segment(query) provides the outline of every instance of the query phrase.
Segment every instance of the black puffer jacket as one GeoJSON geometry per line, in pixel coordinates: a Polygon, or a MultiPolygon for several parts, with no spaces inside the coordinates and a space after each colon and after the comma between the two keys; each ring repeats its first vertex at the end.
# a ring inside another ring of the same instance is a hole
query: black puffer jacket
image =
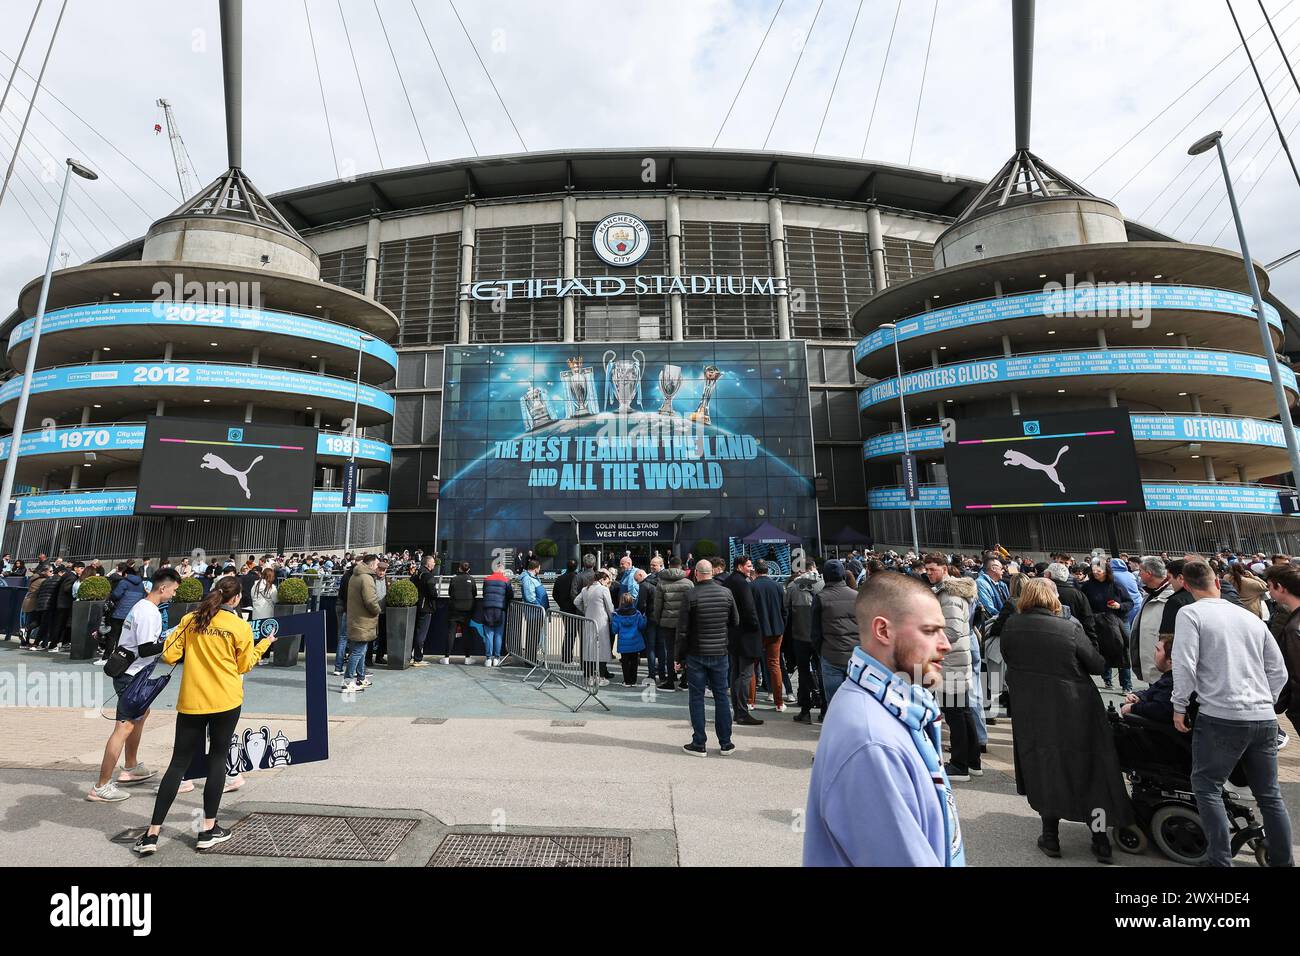
{"type": "Polygon", "coordinates": [[[740,625],[740,616],[732,592],[714,578],[695,584],[685,598],[676,625],[675,659],[682,662],[692,655],[710,657],[727,656],[729,629],[740,625]]]}
{"type": "Polygon", "coordinates": [[[653,613],[649,616],[660,628],[676,630],[681,610],[694,585],[681,568],[668,567],[659,573],[654,593],[653,613]]]}

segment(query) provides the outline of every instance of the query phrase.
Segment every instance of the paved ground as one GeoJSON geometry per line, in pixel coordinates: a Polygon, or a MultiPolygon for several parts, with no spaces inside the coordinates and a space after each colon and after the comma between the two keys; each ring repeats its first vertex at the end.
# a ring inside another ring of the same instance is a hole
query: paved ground
{"type": "MultiPolygon", "coordinates": [[[[678,749],[689,737],[685,693],[656,694],[612,685],[601,690],[611,713],[590,702],[576,716],[569,709],[583,698],[576,690],[541,692],[520,682],[521,671],[454,664],[399,672],[373,671],[374,685],[351,702],[330,693],[330,760],[246,774],[247,785],[223,801],[222,821],[231,822],[253,809],[408,816],[421,821],[390,864],[423,864],[447,832],[555,832],[630,835],[635,865],[797,865],[800,859],[802,813],[818,728],[799,725],[766,707],[763,727],[737,729],[738,755],[691,758],[678,749]]],[[[110,837],[145,823],[152,808],[152,783],[143,784],[132,799],[117,805],[90,804],[80,799],[95,773],[111,724],[95,711],[96,690],[108,687],[97,668],[59,656],[24,652],[0,642],[0,697],[6,706],[0,738],[0,858],[14,864],[183,865],[199,862],[183,836],[202,802],[197,792],[179,797],[157,857],[143,863],[110,837]]],[[[974,865],[1093,865],[1085,828],[1068,824],[1062,831],[1065,859],[1048,862],[1034,847],[1038,821],[1013,788],[1009,721],[994,726],[984,777],[957,789],[969,860],[974,865]]],[[[290,739],[303,736],[303,668],[262,667],[247,676],[244,726],[283,728],[290,739]]],[[[161,770],[170,755],[176,680],[150,718],[143,750],[144,762],[161,770]]],[[[1284,790],[1294,818],[1300,821],[1300,745],[1299,741],[1283,752],[1284,790]]],[[[1116,854],[1119,865],[1169,865],[1154,850],[1139,858],[1116,854]]],[[[207,856],[204,862],[255,863],[253,859],[207,856]]]]}

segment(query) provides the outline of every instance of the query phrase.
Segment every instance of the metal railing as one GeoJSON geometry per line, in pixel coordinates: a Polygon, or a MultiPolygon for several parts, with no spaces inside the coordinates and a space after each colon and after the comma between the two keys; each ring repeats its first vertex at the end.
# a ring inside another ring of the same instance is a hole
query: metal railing
{"type": "Polygon", "coordinates": [[[586,696],[570,710],[576,713],[588,700],[595,699],[607,712],[609,708],[599,697],[601,653],[594,623],[583,616],[548,609],[516,599],[509,604],[505,625],[503,666],[511,666],[512,660],[531,669],[520,679],[526,683],[538,672],[543,672],[536,689],[543,690],[550,681],[582,691],[586,696]]]}

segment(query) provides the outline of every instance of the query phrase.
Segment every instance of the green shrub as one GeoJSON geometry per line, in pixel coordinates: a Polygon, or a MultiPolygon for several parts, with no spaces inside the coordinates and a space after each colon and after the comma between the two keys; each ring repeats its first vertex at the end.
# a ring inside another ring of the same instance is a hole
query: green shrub
{"type": "Polygon", "coordinates": [[[312,568],[301,571],[303,578],[310,577],[318,577],[320,573],[318,569],[312,568]]]}
{"type": "Polygon", "coordinates": [[[700,539],[695,542],[693,552],[694,556],[697,560],[701,558],[713,556],[718,550],[716,543],[709,539],[700,539]]]}
{"type": "Polygon", "coordinates": [[[390,607],[414,607],[418,601],[418,591],[416,587],[411,581],[404,579],[397,579],[389,584],[386,597],[386,604],[390,607]]]}
{"type": "Polygon", "coordinates": [[[201,582],[196,578],[191,577],[182,579],[175,594],[174,600],[179,603],[195,603],[201,601],[203,597],[203,588],[201,582]]]}
{"type": "Polygon", "coordinates": [[[96,575],[83,580],[78,590],[77,601],[102,601],[109,598],[111,591],[111,587],[106,577],[96,575]]]}
{"type": "Polygon", "coordinates": [[[309,598],[307,585],[300,579],[296,578],[288,578],[279,585],[277,595],[277,602],[282,604],[295,605],[306,604],[309,598]]]}
{"type": "Polygon", "coordinates": [[[558,553],[558,545],[554,540],[547,538],[543,538],[536,543],[533,550],[539,559],[548,560],[554,558],[558,553]]]}

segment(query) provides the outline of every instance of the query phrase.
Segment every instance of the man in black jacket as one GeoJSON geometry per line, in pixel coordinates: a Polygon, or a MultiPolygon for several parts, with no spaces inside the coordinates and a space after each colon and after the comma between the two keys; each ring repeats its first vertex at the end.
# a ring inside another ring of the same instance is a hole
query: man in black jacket
{"type": "Polygon", "coordinates": [[[424,661],[424,647],[431,621],[436,610],[437,594],[436,586],[437,576],[435,572],[436,560],[433,555],[427,555],[423,558],[422,567],[413,577],[419,596],[413,641],[412,667],[428,667],[428,662],[424,661]]]}
{"type": "Polygon", "coordinates": [[[1059,600],[1063,607],[1069,609],[1071,616],[1079,619],[1089,640],[1095,647],[1098,643],[1095,616],[1090,603],[1080,588],[1076,586],[1066,565],[1056,563],[1048,566],[1045,575],[1056,583],[1059,600]]]}
{"type": "Polygon", "coordinates": [[[729,698],[729,631],[741,623],[733,593],[713,578],[713,566],[705,559],[695,565],[694,587],[687,592],[677,619],[675,649],[675,660],[685,663],[689,682],[689,710],[693,733],[692,741],[682,747],[686,753],[702,757],[706,755],[704,692],[707,685],[712,692],[715,711],[715,727],[722,755],[729,755],[737,749],[731,739],[732,716],[729,698]]]}
{"type": "Polygon", "coordinates": [[[560,611],[570,614],[575,614],[573,583],[577,573],[577,560],[570,559],[564,572],[557,576],[554,582],[552,591],[555,602],[560,611]]]}
{"type": "Polygon", "coordinates": [[[477,595],[477,584],[469,573],[470,567],[469,562],[461,562],[457,569],[458,573],[453,577],[449,585],[450,613],[446,649],[442,660],[442,664],[450,664],[450,657],[454,649],[457,632],[463,633],[465,637],[464,659],[466,664],[470,663],[472,647],[472,639],[469,633],[469,622],[472,616],[477,595]]]}
{"type": "Polygon", "coordinates": [[[763,721],[754,717],[751,711],[756,665],[763,657],[762,637],[750,577],[752,570],[752,560],[743,555],[735,559],[733,573],[722,582],[733,595],[739,614],[739,622],[730,629],[730,650],[732,658],[731,683],[736,724],[750,726],[761,725],[763,721]]]}
{"type": "Polygon", "coordinates": [[[594,581],[598,555],[590,553],[583,556],[582,563],[582,570],[576,573],[572,579],[569,600],[572,606],[576,600],[577,595],[594,581]]]}
{"type": "Polygon", "coordinates": [[[47,651],[56,651],[66,642],[65,633],[68,628],[73,601],[72,588],[84,569],[84,563],[76,560],[71,567],[65,565],[59,572],[55,580],[55,590],[47,619],[49,623],[46,644],[47,651]]]}
{"type": "Polygon", "coordinates": [[[1161,635],[1174,633],[1178,611],[1195,602],[1195,597],[1186,589],[1183,577],[1183,571],[1186,561],[1182,559],[1175,559],[1166,562],[1167,569],[1174,591],[1165,604],[1159,631],[1161,635]]]}

